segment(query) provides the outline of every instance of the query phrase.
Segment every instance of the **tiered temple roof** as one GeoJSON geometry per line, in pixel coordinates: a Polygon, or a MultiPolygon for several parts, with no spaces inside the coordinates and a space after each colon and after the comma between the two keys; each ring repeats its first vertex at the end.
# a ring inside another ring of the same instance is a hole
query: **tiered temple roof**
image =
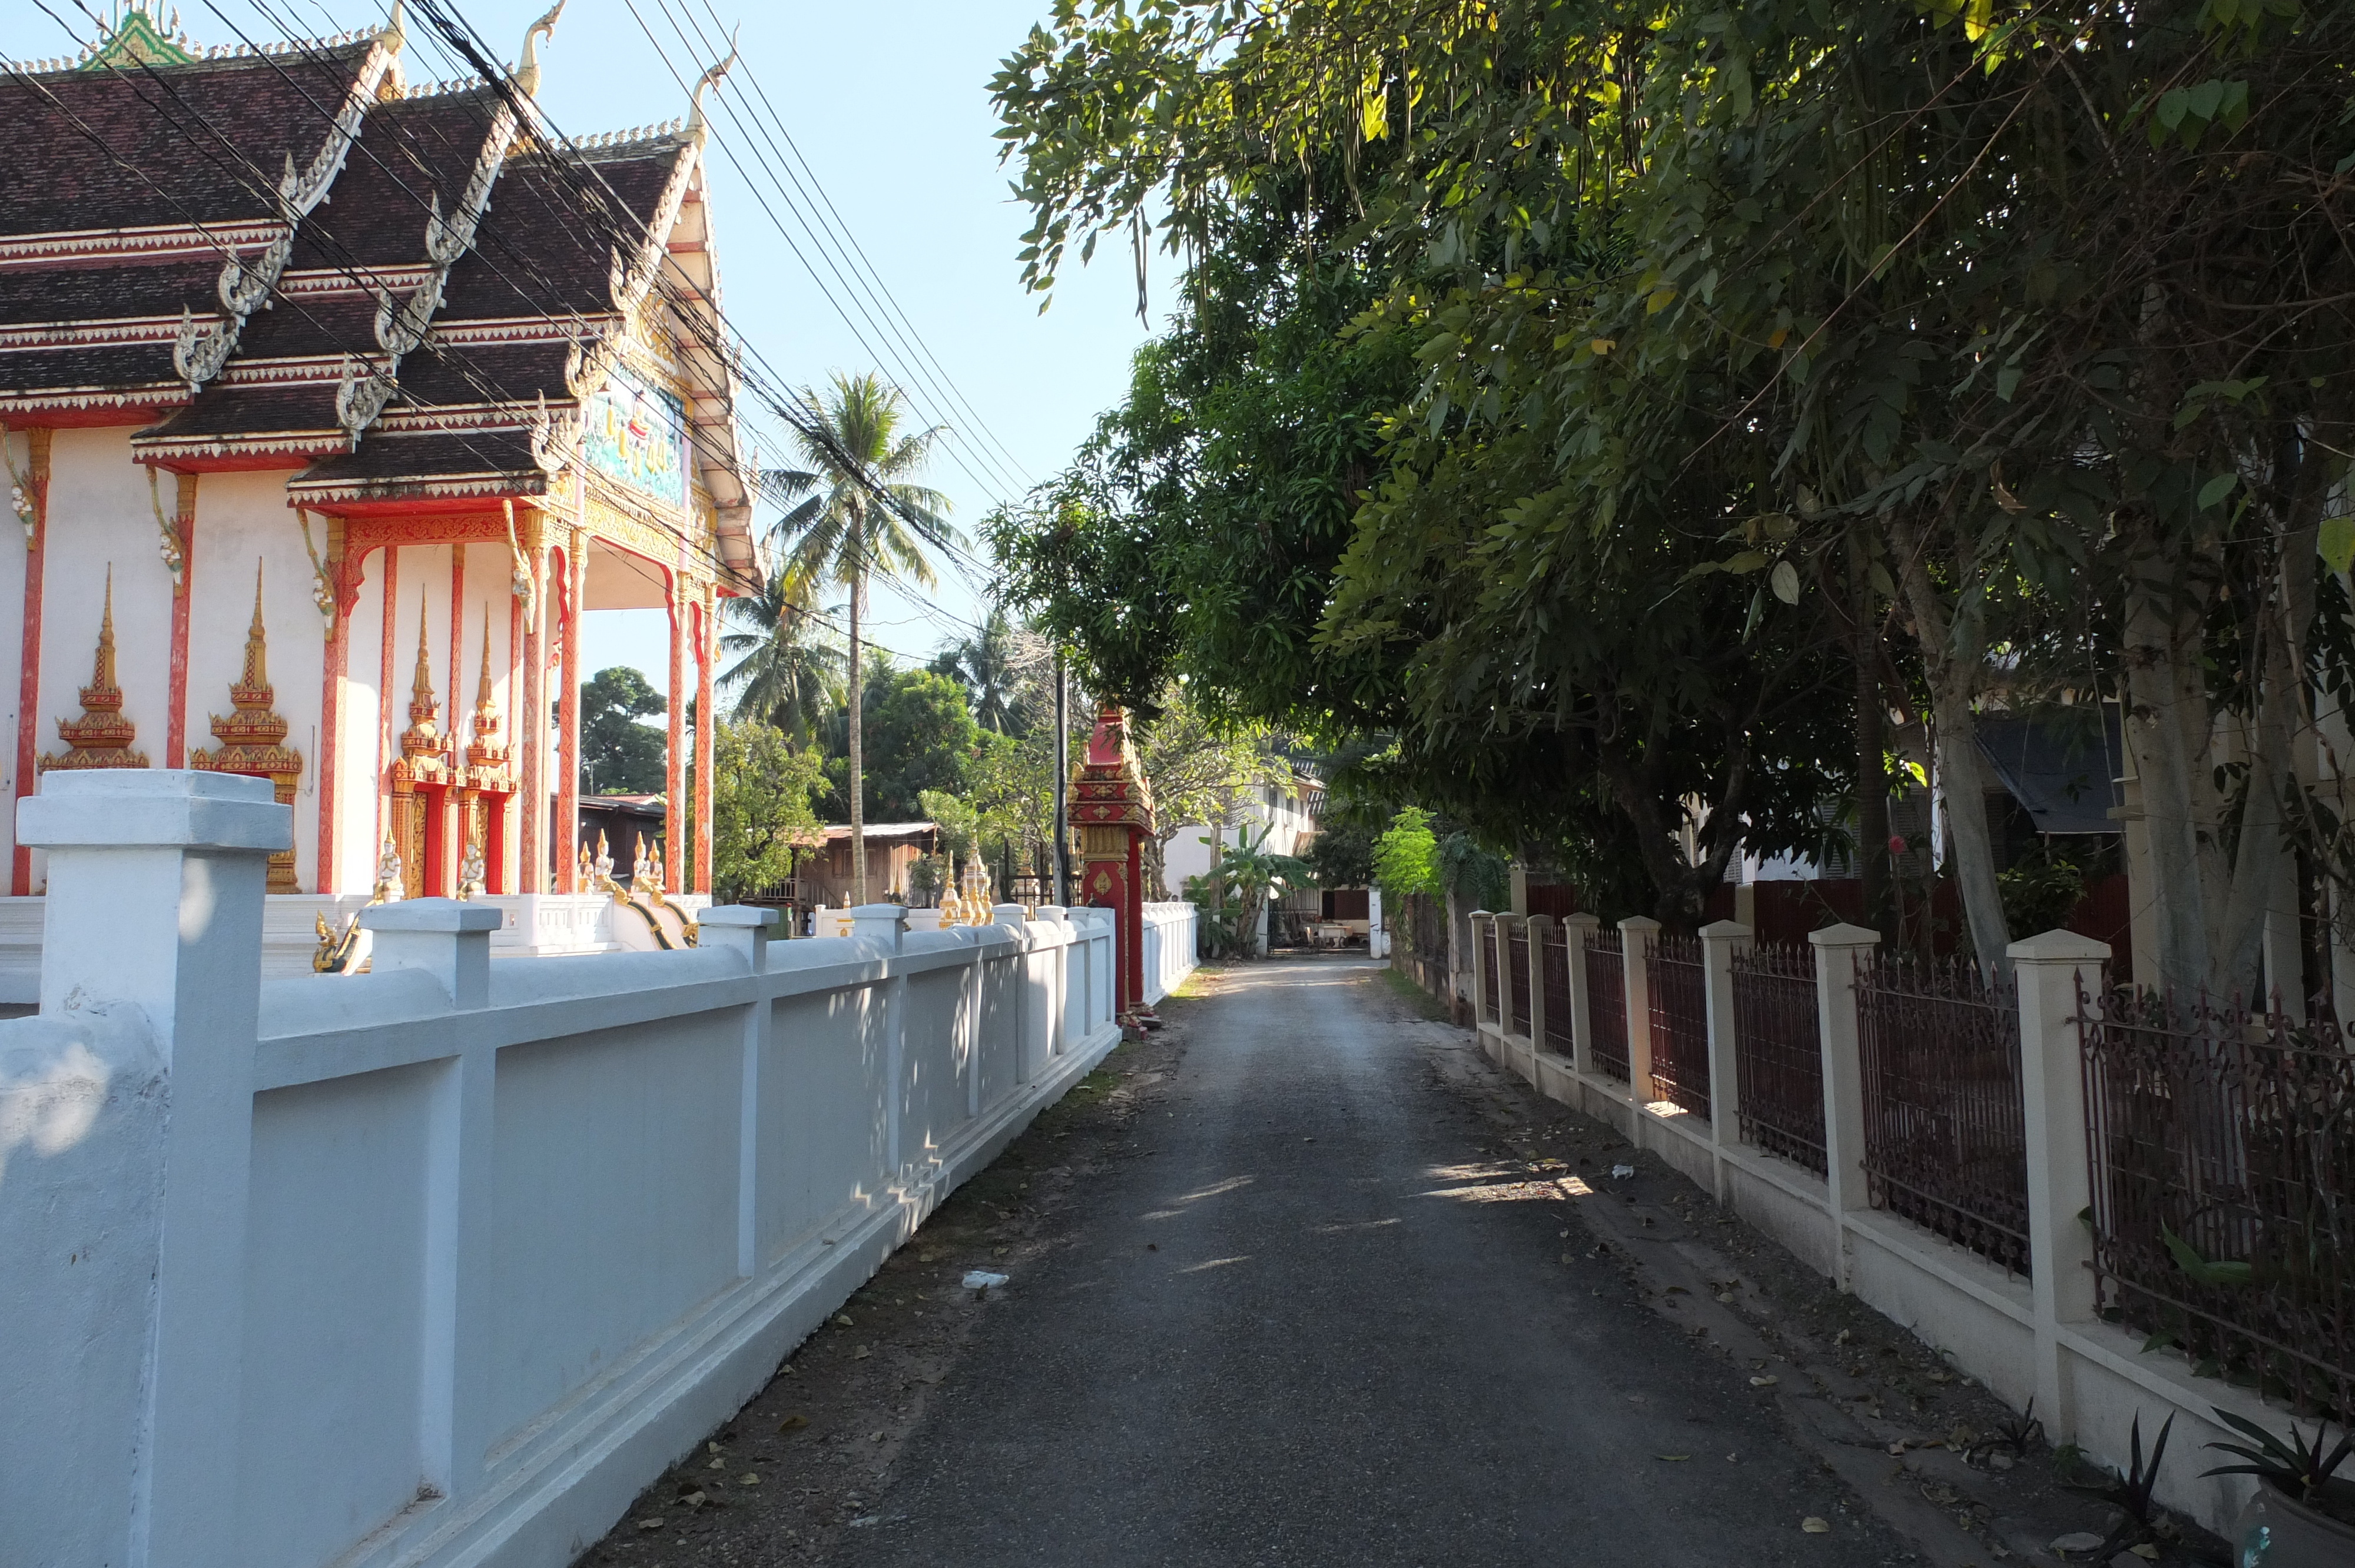
{"type": "Polygon", "coordinates": [[[0,422],[18,427],[143,423],[133,454],[162,470],[295,469],[288,503],[342,513],[478,509],[490,497],[542,497],[579,454],[582,403],[606,384],[624,340],[663,345],[685,387],[696,473],[710,506],[719,575],[749,579],[751,491],[734,430],[735,376],[724,348],[701,197],[702,122],[571,145],[547,128],[529,95],[536,62],[496,86],[404,87],[400,13],[384,31],[252,52],[195,51],[134,5],[97,52],[0,74],[0,122],[12,127],[10,156],[0,160],[0,422]]]}

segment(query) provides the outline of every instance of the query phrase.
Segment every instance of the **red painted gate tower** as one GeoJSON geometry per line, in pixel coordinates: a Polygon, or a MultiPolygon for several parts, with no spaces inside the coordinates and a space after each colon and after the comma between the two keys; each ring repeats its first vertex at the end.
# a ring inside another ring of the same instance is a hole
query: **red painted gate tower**
{"type": "Polygon", "coordinates": [[[1087,745],[1074,791],[1073,819],[1080,828],[1082,863],[1081,898],[1086,905],[1114,910],[1116,927],[1116,1005],[1124,1017],[1140,1006],[1143,991],[1142,935],[1143,874],[1141,842],[1154,829],[1150,794],[1133,751],[1125,710],[1108,703],[1103,705],[1087,745]]]}

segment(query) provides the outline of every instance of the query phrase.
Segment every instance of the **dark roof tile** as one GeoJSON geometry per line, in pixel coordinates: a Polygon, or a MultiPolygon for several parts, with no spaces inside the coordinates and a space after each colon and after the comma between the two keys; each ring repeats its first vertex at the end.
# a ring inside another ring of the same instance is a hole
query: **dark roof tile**
{"type": "Polygon", "coordinates": [[[276,185],[288,154],[303,168],[327,140],[329,127],[374,43],[364,40],[312,56],[245,57],[134,71],[80,71],[0,79],[0,125],[9,126],[9,156],[0,160],[0,233],[21,234],[266,218],[275,214],[276,185]]]}

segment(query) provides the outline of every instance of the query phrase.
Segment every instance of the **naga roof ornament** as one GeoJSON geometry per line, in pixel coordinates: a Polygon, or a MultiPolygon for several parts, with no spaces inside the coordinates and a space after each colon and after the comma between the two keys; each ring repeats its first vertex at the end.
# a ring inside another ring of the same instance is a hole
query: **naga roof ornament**
{"type": "Polygon", "coordinates": [[[325,140],[306,166],[298,172],[290,151],[275,195],[281,230],[259,255],[250,259],[233,254],[225,261],[216,287],[223,314],[201,323],[186,305],[173,352],[173,367],[193,394],[218,375],[234,351],[250,315],[270,302],[292,256],[302,220],[325,201],[330,188],[342,170],[368,108],[396,61],[403,33],[398,5],[391,22],[376,39],[345,96],[325,140]]]}

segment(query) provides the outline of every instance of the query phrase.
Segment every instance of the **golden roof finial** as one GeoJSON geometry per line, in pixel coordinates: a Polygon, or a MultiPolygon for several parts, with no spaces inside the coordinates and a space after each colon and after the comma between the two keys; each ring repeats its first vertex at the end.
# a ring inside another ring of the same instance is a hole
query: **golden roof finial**
{"type": "Polygon", "coordinates": [[[542,75],[538,55],[538,41],[543,37],[551,37],[557,23],[565,7],[566,0],[556,0],[556,4],[530,26],[524,37],[521,61],[515,73],[516,85],[527,96],[535,96],[542,75]]]}

